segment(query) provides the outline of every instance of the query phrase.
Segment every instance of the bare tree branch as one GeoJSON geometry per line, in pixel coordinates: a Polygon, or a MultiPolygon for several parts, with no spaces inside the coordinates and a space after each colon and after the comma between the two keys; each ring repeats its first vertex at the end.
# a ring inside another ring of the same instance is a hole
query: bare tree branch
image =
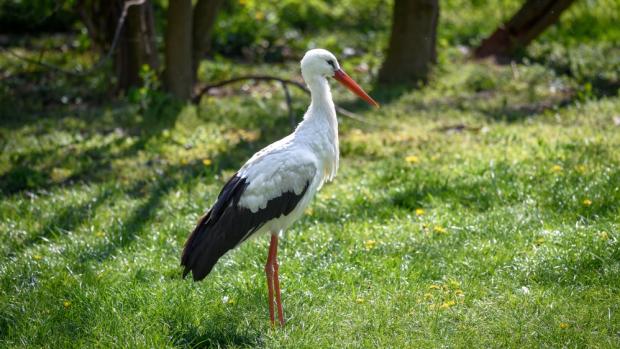
{"type": "Polygon", "coordinates": [[[206,85],[201,88],[195,95],[193,99],[193,103],[198,103],[203,95],[207,93],[212,89],[221,87],[230,84],[238,82],[247,80],[264,81],[277,81],[281,83],[294,85],[306,93],[310,93],[303,83],[297,81],[286,79],[279,78],[274,76],[260,75],[248,75],[246,76],[242,76],[206,85]]]}
{"type": "MultiPolygon", "coordinates": [[[[245,76],[242,76],[221,81],[203,86],[195,95],[192,99],[192,103],[199,103],[202,96],[212,89],[246,80],[265,81],[275,81],[279,82],[284,86],[288,84],[292,85],[309,95],[310,92],[303,83],[293,80],[280,78],[278,77],[266,75],[249,75],[245,76]]],[[[335,105],[336,112],[341,115],[362,123],[378,127],[385,127],[385,126],[368,120],[344,108],[335,105]]],[[[285,93],[290,97],[287,93],[288,89],[285,89],[285,93]]],[[[289,104],[289,113],[292,110],[289,104]]]]}

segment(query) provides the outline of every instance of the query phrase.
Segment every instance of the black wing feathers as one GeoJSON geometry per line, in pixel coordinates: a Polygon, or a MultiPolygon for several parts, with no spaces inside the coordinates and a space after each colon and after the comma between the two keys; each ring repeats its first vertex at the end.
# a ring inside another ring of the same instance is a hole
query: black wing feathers
{"type": "Polygon", "coordinates": [[[192,264],[196,254],[194,253],[194,257],[191,256],[191,251],[196,250],[196,245],[200,244],[200,240],[205,240],[200,238],[202,232],[209,226],[213,226],[213,223],[219,220],[224,210],[226,205],[232,203],[236,205],[247,185],[244,180],[234,174],[224,186],[221,191],[216,202],[210,210],[200,218],[198,223],[186,242],[182,255],[181,264],[186,267],[182,276],[185,277],[189,271],[188,266],[192,264]]]}
{"type": "Polygon", "coordinates": [[[246,239],[270,220],[291,213],[305,194],[309,185],[308,181],[303,191],[298,195],[291,191],[284,192],[279,196],[268,201],[267,206],[254,213],[247,209],[238,205],[239,201],[249,182],[244,178],[234,175],[226,184],[219,195],[217,201],[213,206],[200,220],[186,242],[182,256],[181,263],[184,267],[183,278],[192,270],[193,280],[202,280],[209,273],[220,257],[246,239]]]}

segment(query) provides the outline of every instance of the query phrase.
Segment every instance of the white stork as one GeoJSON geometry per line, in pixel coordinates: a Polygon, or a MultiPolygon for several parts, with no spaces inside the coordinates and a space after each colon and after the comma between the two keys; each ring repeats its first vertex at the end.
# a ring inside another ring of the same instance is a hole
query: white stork
{"type": "Polygon", "coordinates": [[[302,121],[291,134],[259,151],[225,184],[213,206],[200,220],[186,242],[182,255],[181,263],[185,268],[183,274],[184,278],[191,270],[195,282],[204,279],[223,255],[249,238],[263,232],[271,232],[271,241],[265,269],[268,288],[270,321],[274,325],[274,295],[280,326],[284,323],[278,275],[277,248],[279,235],[301,216],[315,194],[326,181],[331,181],[337,173],[339,158],[338,127],[335,109],[327,78],[333,77],[371,105],[378,106],[377,102],[365,93],[362,88],[343,71],[334,55],[325,49],[314,49],[307,52],[301,61],[302,75],[311,92],[311,103],[302,121]]]}

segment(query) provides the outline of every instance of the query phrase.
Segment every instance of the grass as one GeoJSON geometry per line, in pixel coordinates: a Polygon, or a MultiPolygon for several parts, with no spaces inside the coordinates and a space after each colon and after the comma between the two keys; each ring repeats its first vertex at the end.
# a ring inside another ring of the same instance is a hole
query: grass
{"type": "MultiPolygon", "coordinates": [[[[105,79],[95,76],[83,81],[89,94],[80,94],[75,81],[56,80],[7,54],[0,54],[8,79],[0,92],[0,346],[9,347],[474,347],[587,347],[612,348],[620,346],[620,118],[615,32],[587,29],[598,36],[572,50],[573,43],[558,44],[564,30],[581,33],[584,27],[556,27],[511,67],[471,61],[454,45],[476,39],[485,16],[479,14],[466,23],[449,8],[443,14],[446,25],[436,73],[428,87],[417,90],[372,87],[371,78],[382,58],[374,48],[340,63],[383,104],[380,110],[369,110],[340,87],[333,87],[336,101],[366,118],[371,124],[344,118],[340,120],[341,168],[335,182],[324,187],[305,215],[281,240],[280,258],[286,328],[269,327],[263,266],[267,252],[267,237],[256,238],[224,257],[205,281],[198,283],[180,279],[179,257],[182,245],[200,214],[212,204],[225,180],[256,150],[289,133],[288,114],[280,86],[246,84],[240,93],[232,88],[204,98],[198,106],[179,104],[147,88],[137,100],[102,101],[97,90],[105,79]],[[365,77],[354,68],[367,65],[372,73],[365,77]]],[[[258,72],[289,76],[298,69],[296,63],[247,66],[219,58],[201,66],[201,76],[215,80],[242,73],[258,72]]],[[[581,23],[587,3],[580,3],[566,15],[567,23],[581,23]]],[[[304,113],[308,97],[292,90],[296,116],[304,113]]],[[[93,59],[87,53],[77,59],[85,64],[93,59]]],[[[49,55],[63,65],[67,57],[49,55]]]]}
{"type": "MultiPolygon", "coordinates": [[[[223,98],[208,97],[199,108],[165,103],[159,118],[130,105],[78,113],[9,121],[2,125],[3,149],[1,159],[3,198],[1,203],[0,340],[7,346],[221,346],[304,347],[551,346],[616,347],[620,342],[619,155],[620,137],[614,121],[620,110],[619,98],[572,99],[566,106],[554,106],[564,92],[550,93],[549,86],[559,78],[537,66],[519,66],[520,74],[514,75],[511,68],[479,63],[464,63],[457,68],[442,68],[441,77],[425,90],[401,93],[377,111],[356,110],[384,127],[369,126],[344,118],[341,123],[342,168],[336,181],[322,190],[306,216],[287,233],[281,248],[281,270],[287,326],[282,331],[269,328],[263,270],[268,239],[257,238],[225,257],[202,284],[180,279],[179,254],[184,240],[199,215],[212,203],[225,179],[254,151],[287,132],[286,112],[278,95],[256,100],[261,91],[223,98]],[[476,91],[484,79],[491,90],[476,91]]],[[[338,88],[336,98],[344,104],[352,97],[338,88]]],[[[304,97],[296,96],[296,112],[303,112],[304,97]]]]}

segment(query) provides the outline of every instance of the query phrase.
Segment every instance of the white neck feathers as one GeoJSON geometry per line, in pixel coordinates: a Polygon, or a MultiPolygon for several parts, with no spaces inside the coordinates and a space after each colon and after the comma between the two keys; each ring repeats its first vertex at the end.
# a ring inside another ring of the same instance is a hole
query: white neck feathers
{"type": "Polygon", "coordinates": [[[328,81],[324,76],[315,76],[309,77],[303,76],[311,92],[312,101],[307,111],[304,116],[304,120],[300,123],[295,131],[295,137],[312,147],[314,151],[318,156],[323,165],[324,179],[331,180],[336,174],[338,168],[339,158],[338,126],[335,109],[328,81]]]}

